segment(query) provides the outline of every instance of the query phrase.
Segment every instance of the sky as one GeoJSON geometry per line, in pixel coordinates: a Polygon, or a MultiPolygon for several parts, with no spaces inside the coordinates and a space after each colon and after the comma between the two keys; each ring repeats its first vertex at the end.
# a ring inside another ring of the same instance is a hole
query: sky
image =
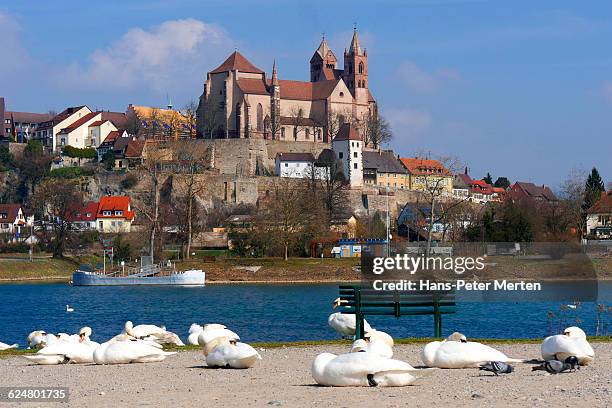
{"type": "Polygon", "coordinates": [[[511,181],[529,181],[557,188],[569,175],[596,167],[606,182],[612,182],[612,2],[555,0],[523,1],[466,0],[336,1],[169,0],[82,2],[70,1],[0,0],[0,96],[4,96],[8,110],[36,112],[60,111],[69,106],[86,104],[93,109],[124,111],[129,103],[165,107],[169,98],[178,109],[200,96],[207,71],[214,69],[236,48],[263,71],[270,72],[275,58],[281,79],[309,80],[309,61],[324,33],[339,60],[350,41],[354,23],[369,57],[369,85],[382,113],[391,124],[394,136],[389,146],[401,155],[457,156],[475,178],[507,176],[511,181]]]}

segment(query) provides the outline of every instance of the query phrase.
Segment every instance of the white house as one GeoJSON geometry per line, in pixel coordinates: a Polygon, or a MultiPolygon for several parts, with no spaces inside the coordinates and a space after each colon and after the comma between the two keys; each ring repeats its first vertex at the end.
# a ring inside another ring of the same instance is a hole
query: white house
{"type": "Polygon", "coordinates": [[[69,145],[76,148],[97,148],[112,131],[117,131],[118,127],[125,125],[125,114],[113,112],[97,111],[99,112],[90,112],[68,126],[59,131],[57,136],[59,140],[59,147],[61,147],[69,145]]]}
{"type": "Polygon", "coordinates": [[[14,235],[20,239],[26,232],[25,228],[32,226],[34,221],[33,217],[26,217],[22,209],[20,204],[0,204],[0,234],[9,234],[14,235]]]}
{"type": "Polygon", "coordinates": [[[52,138],[51,143],[47,145],[54,151],[58,148],[60,144],[58,139],[58,135],[61,131],[92,112],[87,106],[80,106],[76,107],[70,107],[66,109],[55,117],[53,121],[52,133],[51,138],[52,138]]]}
{"type": "Polygon", "coordinates": [[[598,238],[612,238],[612,191],[602,192],[600,198],[591,208],[587,210],[587,234],[591,234],[598,238]]]}
{"type": "MultiPolygon", "coordinates": [[[[315,159],[312,153],[278,153],[275,160],[275,174],[280,177],[297,178],[307,178],[312,177],[313,173],[315,159]]],[[[322,178],[321,169],[316,169],[315,177],[319,179],[322,178]]]]}
{"type": "Polygon", "coordinates": [[[340,128],[338,133],[332,142],[332,148],[337,157],[342,163],[344,176],[349,180],[350,188],[358,188],[363,186],[363,161],[362,154],[363,142],[356,129],[348,123],[344,123],[340,128]]]}

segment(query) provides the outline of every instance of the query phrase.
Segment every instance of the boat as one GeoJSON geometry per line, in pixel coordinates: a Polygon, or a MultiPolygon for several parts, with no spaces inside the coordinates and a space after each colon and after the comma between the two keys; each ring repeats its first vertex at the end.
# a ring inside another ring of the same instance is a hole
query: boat
{"type": "Polygon", "coordinates": [[[200,269],[194,269],[183,271],[178,271],[174,268],[164,268],[160,265],[151,264],[146,266],[127,268],[122,267],[120,270],[109,271],[103,270],[94,270],[90,265],[82,265],[73,273],[72,280],[72,286],[107,286],[130,285],[155,285],[188,286],[201,286],[205,285],[205,272],[200,269]]]}

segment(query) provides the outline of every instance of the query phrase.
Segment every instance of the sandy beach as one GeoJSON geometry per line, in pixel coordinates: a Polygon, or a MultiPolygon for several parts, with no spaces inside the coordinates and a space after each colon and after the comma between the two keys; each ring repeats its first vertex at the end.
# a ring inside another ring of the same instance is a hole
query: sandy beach
{"type": "MultiPolygon", "coordinates": [[[[21,357],[0,358],[0,377],[4,386],[64,386],[70,389],[69,406],[110,407],[129,406],[174,407],[260,407],[273,406],[296,407],[416,407],[449,406],[458,407],[479,406],[606,407],[612,400],[611,343],[594,343],[596,358],[594,364],[577,372],[553,376],[542,372],[532,372],[529,364],[517,364],[515,373],[498,377],[479,373],[476,369],[453,370],[439,370],[411,386],[400,388],[329,388],[315,385],[310,373],[311,362],[317,354],[326,351],[336,353],[346,352],[343,345],[259,349],[263,359],[249,370],[208,369],[204,365],[202,353],[194,351],[181,352],[160,363],[110,366],[82,365],[34,366],[21,357]]],[[[494,344],[496,348],[515,358],[539,358],[539,344],[494,344]]],[[[419,357],[422,344],[395,346],[395,357],[417,366],[421,364],[419,357]]]]}

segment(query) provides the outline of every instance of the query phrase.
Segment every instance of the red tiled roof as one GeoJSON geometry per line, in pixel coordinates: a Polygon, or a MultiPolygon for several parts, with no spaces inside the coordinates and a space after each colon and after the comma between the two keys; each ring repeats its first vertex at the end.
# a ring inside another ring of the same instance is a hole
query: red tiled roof
{"type": "Polygon", "coordinates": [[[103,143],[106,144],[112,144],[116,139],[122,135],[122,132],[120,131],[111,131],[104,140],[103,143]]]}
{"type": "Polygon", "coordinates": [[[60,133],[69,133],[73,131],[92,119],[101,112],[92,112],[82,117],[67,127],[61,130],[60,133]]]}
{"type": "Polygon", "coordinates": [[[493,194],[493,187],[489,184],[483,180],[472,180],[471,187],[470,191],[483,194],[493,194]]]}
{"type": "Polygon", "coordinates": [[[6,221],[12,223],[14,222],[17,217],[19,211],[22,205],[18,204],[0,204],[0,214],[6,214],[6,218],[1,218],[2,221],[6,221]]]}
{"type": "Polygon", "coordinates": [[[362,139],[355,128],[348,123],[341,124],[341,126],[336,136],[333,140],[334,141],[356,140],[361,141],[362,139]]]}
{"type": "Polygon", "coordinates": [[[495,193],[501,194],[505,193],[506,190],[504,188],[500,187],[492,187],[492,191],[495,193]]]}
{"type": "Polygon", "coordinates": [[[71,107],[69,107],[57,115],[53,118],[53,124],[57,124],[61,122],[76,112],[85,107],[85,105],[81,106],[71,107]]]}
{"type": "Polygon", "coordinates": [[[418,175],[450,175],[450,172],[439,161],[431,159],[411,158],[401,158],[400,160],[402,163],[411,174],[418,175]]]}
{"type": "Polygon", "coordinates": [[[314,157],[312,153],[298,153],[288,152],[286,153],[278,153],[276,157],[278,159],[281,161],[288,161],[295,162],[293,161],[306,162],[314,162],[314,157]]]}
{"type": "Polygon", "coordinates": [[[92,201],[87,203],[82,207],[80,209],[78,205],[71,206],[68,211],[69,213],[66,217],[69,222],[88,222],[95,221],[98,210],[99,202],[92,201]]]}
{"type": "Polygon", "coordinates": [[[548,201],[556,201],[557,199],[553,192],[546,185],[537,186],[533,183],[527,182],[517,182],[511,187],[514,192],[522,192],[525,196],[536,199],[544,199],[548,201]]]}
{"type": "Polygon", "coordinates": [[[103,196],[100,200],[97,212],[97,218],[123,218],[131,220],[135,219],[134,218],[134,212],[130,208],[130,198],[126,196],[103,196]],[[115,215],[115,211],[122,211],[124,215],[115,215]],[[104,211],[110,211],[112,215],[103,215],[104,211]]]}
{"type": "Polygon", "coordinates": [[[96,121],[90,124],[88,127],[96,127],[101,125],[105,123],[107,121],[105,120],[98,120],[100,121],[96,121]]]}
{"type": "Polygon", "coordinates": [[[140,158],[142,155],[143,150],[145,145],[145,141],[139,140],[130,139],[127,145],[124,153],[124,157],[129,158],[140,158]]]}
{"type": "MultiPolygon", "coordinates": [[[[283,80],[279,80],[280,96],[283,99],[298,100],[319,100],[328,98],[340,80],[333,79],[324,81],[314,82],[283,80]]],[[[272,82],[268,79],[266,84],[262,79],[241,78],[236,81],[239,87],[245,94],[270,95],[269,88],[272,82]]]]}
{"type": "Polygon", "coordinates": [[[243,72],[254,73],[263,73],[265,72],[256,67],[241,54],[237,51],[235,51],[219,66],[209,73],[213,74],[232,71],[236,69],[243,72]]]}
{"type": "Polygon", "coordinates": [[[11,117],[14,123],[31,123],[33,124],[47,122],[51,120],[52,116],[47,113],[42,114],[40,113],[20,112],[10,111],[6,111],[5,116],[11,117]]]}
{"type": "MultiPolygon", "coordinates": [[[[305,118],[301,118],[301,120],[299,124],[301,126],[317,127],[322,127],[320,124],[313,119],[304,117],[305,118]]],[[[280,120],[280,124],[283,125],[295,125],[296,123],[296,118],[293,117],[281,116],[280,120]]]]}
{"type": "Polygon", "coordinates": [[[612,213],[612,190],[607,192],[602,192],[599,200],[590,208],[586,211],[590,214],[599,214],[612,213]]]}
{"type": "Polygon", "coordinates": [[[104,120],[108,120],[114,124],[118,129],[124,129],[127,119],[125,113],[119,112],[115,112],[103,111],[102,114],[101,119],[104,120]]]}

